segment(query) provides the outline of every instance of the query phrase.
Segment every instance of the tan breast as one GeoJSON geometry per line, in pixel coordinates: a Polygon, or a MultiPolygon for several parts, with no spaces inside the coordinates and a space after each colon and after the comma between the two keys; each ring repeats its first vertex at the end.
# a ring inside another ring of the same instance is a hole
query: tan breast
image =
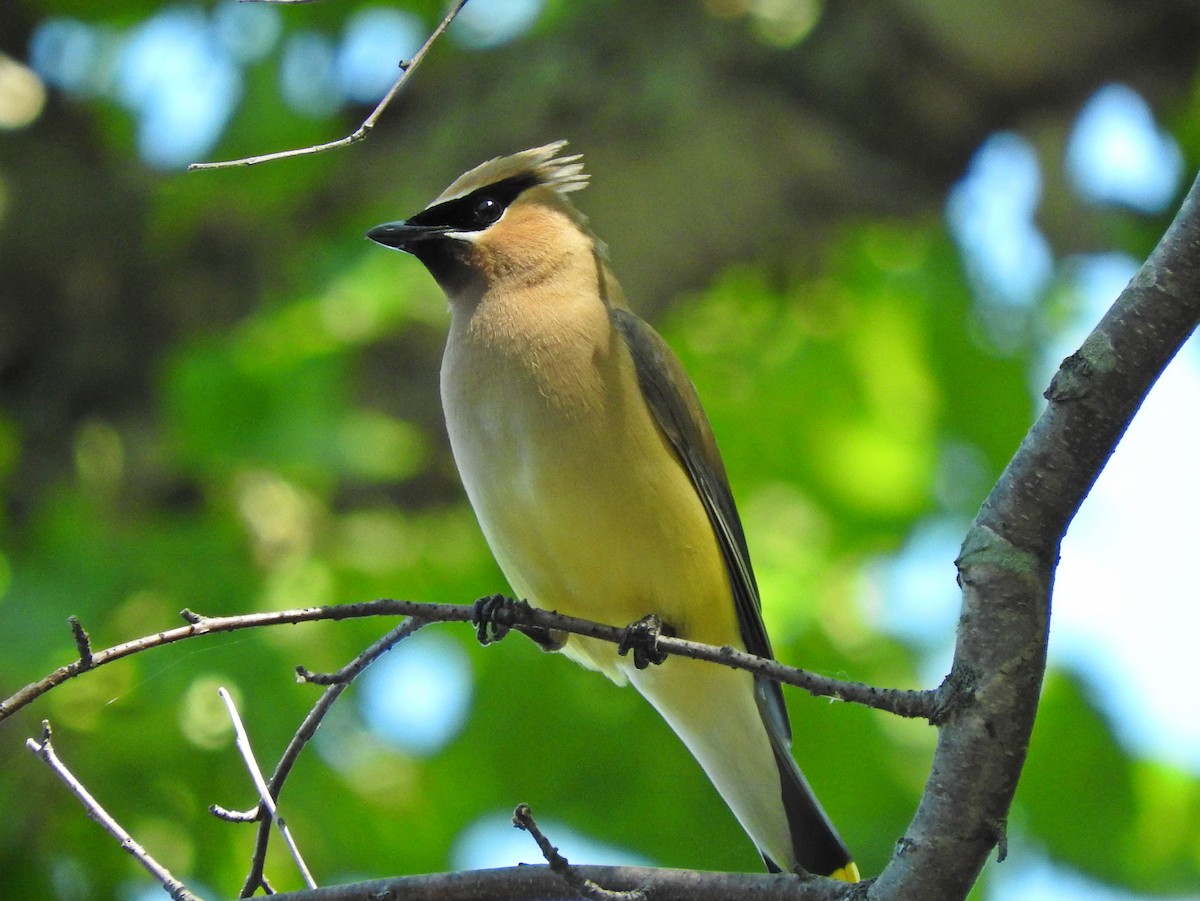
{"type": "MultiPolygon", "coordinates": [[[[493,552],[515,591],[538,606],[621,626],[655,612],[686,636],[726,644],[737,632],[724,566],[702,504],[643,401],[629,351],[609,323],[607,310],[596,295],[555,296],[523,293],[519,310],[500,296],[485,297],[475,306],[456,308],[442,369],[442,392],[451,443],[464,485],[493,552]],[[703,597],[704,623],[684,612],[703,597]]],[[[584,662],[612,673],[612,650],[576,647],[584,662]]]]}

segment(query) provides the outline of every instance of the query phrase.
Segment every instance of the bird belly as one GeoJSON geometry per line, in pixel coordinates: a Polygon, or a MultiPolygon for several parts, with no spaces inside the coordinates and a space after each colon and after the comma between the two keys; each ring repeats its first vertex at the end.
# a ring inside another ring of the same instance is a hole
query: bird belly
{"type": "MultiPolygon", "coordinates": [[[[514,590],[537,606],[621,627],[654,613],[681,637],[740,645],[728,578],[706,513],[681,467],[651,473],[634,463],[619,464],[605,448],[566,429],[559,429],[548,445],[536,440],[494,451],[481,467],[468,490],[488,542],[514,590]]],[[[586,664],[614,676],[618,659],[611,644],[572,637],[564,651],[586,664]]]]}
{"type": "MultiPolygon", "coordinates": [[[[621,627],[654,613],[680,637],[716,644],[742,645],[728,575],[705,509],[690,480],[648,412],[635,381],[608,387],[609,402],[582,415],[569,405],[554,405],[527,384],[508,384],[503,366],[489,368],[487,383],[472,379],[468,391],[448,358],[442,385],[449,435],[463,483],[492,552],[515,592],[536,606],[621,627]]],[[[618,658],[612,644],[571,636],[565,654],[624,683],[625,658],[618,658]]]]}

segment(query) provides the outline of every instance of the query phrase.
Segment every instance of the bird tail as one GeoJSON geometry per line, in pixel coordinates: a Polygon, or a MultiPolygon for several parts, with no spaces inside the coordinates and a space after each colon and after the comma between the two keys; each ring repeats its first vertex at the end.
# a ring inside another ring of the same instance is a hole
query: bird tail
{"type": "MultiPolygon", "coordinates": [[[[860,874],[847,849],[795,761],[785,740],[772,729],[767,728],[779,773],[783,803],[792,839],[792,850],[796,863],[807,872],[824,875],[850,883],[859,882],[860,874]]],[[[764,861],[770,871],[778,872],[784,869],[764,852],[764,861]]]]}
{"type": "Polygon", "coordinates": [[[797,865],[809,872],[855,882],[859,876],[847,850],[790,754],[787,727],[766,716],[758,703],[752,674],[681,657],[672,657],[659,666],[639,671],[630,666],[624,672],[683,740],[756,845],[771,871],[792,871],[797,865]]]}

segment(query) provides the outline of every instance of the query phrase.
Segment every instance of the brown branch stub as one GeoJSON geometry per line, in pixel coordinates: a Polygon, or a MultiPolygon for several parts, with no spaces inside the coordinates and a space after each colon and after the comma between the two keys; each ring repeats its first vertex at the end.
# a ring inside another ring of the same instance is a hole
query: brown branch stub
{"type": "Polygon", "coordinates": [[[513,819],[514,826],[529,833],[533,838],[551,870],[560,876],[569,888],[588,901],[645,901],[646,893],[639,889],[623,891],[612,891],[581,875],[556,848],[538,827],[527,804],[521,804],[514,810],[513,819]]]}
{"type": "Polygon", "coordinates": [[[229,809],[217,804],[211,804],[208,811],[214,816],[222,820],[233,823],[245,823],[257,821],[260,815],[260,806],[256,806],[248,810],[242,811],[229,809]]]}
{"type": "MultiPolygon", "coordinates": [[[[363,140],[375,126],[385,110],[399,92],[433,45],[442,35],[468,0],[454,0],[449,10],[425,42],[410,59],[400,62],[401,73],[375,108],[355,131],[341,138],[315,145],[231,160],[214,162],[197,162],[189,164],[188,171],[194,171],[246,167],[265,162],[314,154],[345,147],[363,140]]],[[[286,3],[305,2],[305,0],[266,0],[266,2],[286,3]]]]}
{"type": "Polygon", "coordinates": [[[295,666],[296,682],[325,686],[336,684],[342,680],[337,673],[322,673],[313,671],[302,665],[295,666]]]}
{"type": "Polygon", "coordinates": [[[930,725],[941,726],[959,712],[967,708],[974,699],[975,686],[978,674],[968,665],[959,663],[946,677],[941,685],[933,693],[933,709],[929,717],[930,725]]]}
{"type": "Polygon", "coordinates": [[[79,671],[90,669],[92,665],[92,651],[88,634],[76,616],[70,614],[68,621],[79,656],[79,671]]]}
{"type": "Polygon", "coordinates": [[[997,822],[995,826],[996,834],[997,862],[1002,862],[1006,860],[1008,852],[1007,821],[1007,817],[997,822]]]}

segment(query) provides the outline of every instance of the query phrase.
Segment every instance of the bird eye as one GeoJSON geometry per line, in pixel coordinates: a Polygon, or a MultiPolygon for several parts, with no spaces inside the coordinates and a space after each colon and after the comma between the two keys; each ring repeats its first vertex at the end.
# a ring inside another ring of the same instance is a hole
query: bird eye
{"type": "Polygon", "coordinates": [[[489,225],[497,221],[503,213],[503,206],[494,198],[485,196],[479,199],[474,206],[474,215],[477,222],[484,226],[489,225]]]}

